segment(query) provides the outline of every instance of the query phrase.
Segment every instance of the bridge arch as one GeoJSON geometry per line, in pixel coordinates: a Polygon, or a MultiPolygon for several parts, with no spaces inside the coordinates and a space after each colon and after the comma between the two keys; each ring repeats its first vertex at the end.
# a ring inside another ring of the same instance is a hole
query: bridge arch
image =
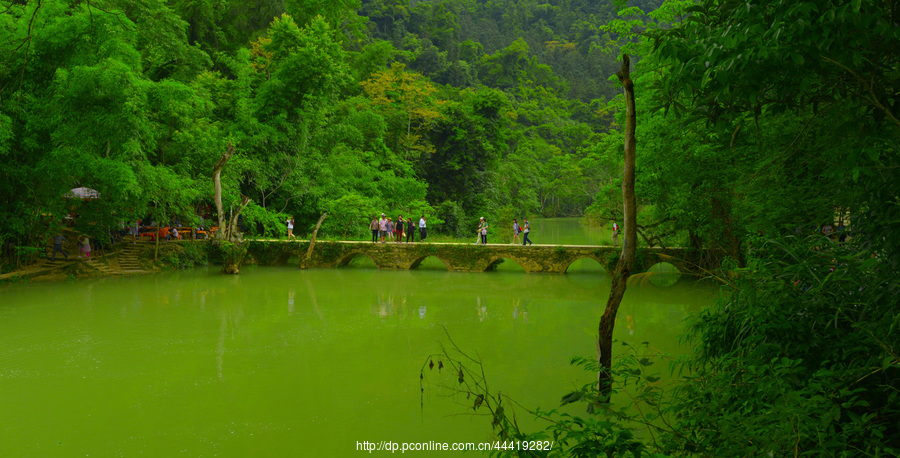
{"type": "Polygon", "coordinates": [[[450,263],[446,260],[442,258],[432,254],[427,254],[429,255],[422,256],[415,259],[413,261],[408,267],[409,270],[416,269],[421,265],[421,263],[427,259],[432,258],[436,259],[440,261],[444,264],[448,271],[452,271],[453,269],[450,263]]]}
{"type": "MultiPolygon", "coordinates": [[[[619,247],[601,246],[535,245],[526,247],[519,245],[494,244],[486,246],[466,244],[423,243],[409,244],[373,244],[369,242],[323,242],[317,245],[308,259],[292,244],[281,241],[272,241],[283,247],[283,252],[301,256],[300,268],[330,268],[349,265],[358,256],[363,255],[379,269],[400,270],[419,268],[424,261],[428,266],[430,256],[438,259],[451,272],[485,272],[502,260],[511,260],[528,273],[563,273],[579,269],[572,264],[588,257],[599,263],[604,270],[609,267],[609,263],[620,251],[619,247]]],[[[675,265],[682,274],[700,274],[718,266],[722,256],[715,253],[678,248],[652,248],[639,248],[636,258],[639,270],[663,260],[675,265]]],[[[280,251],[272,248],[268,251],[280,251]]]]}
{"type": "Polygon", "coordinates": [[[652,284],[658,287],[665,287],[670,286],[678,282],[684,274],[676,264],[669,261],[659,260],[660,261],[647,268],[645,272],[649,275],[649,279],[652,284]]]}
{"type": "Polygon", "coordinates": [[[598,269],[608,273],[608,267],[605,263],[605,260],[593,255],[585,254],[586,255],[577,256],[572,259],[565,267],[564,273],[568,272],[572,265],[581,260],[588,259],[596,262],[596,265],[600,268],[598,269]]]}
{"type": "Polygon", "coordinates": [[[354,259],[359,256],[363,256],[367,258],[373,262],[376,267],[380,267],[378,262],[371,254],[361,251],[355,250],[347,253],[340,257],[336,263],[334,267],[348,267],[353,260],[354,259]]]}
{"type": "Polygon", "coordinates": [[[659,271],[667,272],[669,271],[681,274],[685,273],[682,266],[677,261],[670,259],[655,259],[650,261],[652,264],[648,266],[643,270],[646,272],[661,272],[659,271]]]}
{"type": "Polygon", "coordinates": [[[645,258],[644,271],[651,272],[655,269],[660,269],[659,265],[665,265],[667,269],[674,268],[676,273],[683,274],[689,274],[697,270],[690,260],[686,258],[684,251],[673,253],[648,253],[648,256],[645,258]]]}
{"type": "Polygon", "coordinates": [[[494,270],[502,263],[508,260],[513,262],[520,267],[526,272],[528,272],[526,265],[522,260],[514,256],[506,254],[492,257],[485,267],[483,271],[485,272],[494,270]]]}

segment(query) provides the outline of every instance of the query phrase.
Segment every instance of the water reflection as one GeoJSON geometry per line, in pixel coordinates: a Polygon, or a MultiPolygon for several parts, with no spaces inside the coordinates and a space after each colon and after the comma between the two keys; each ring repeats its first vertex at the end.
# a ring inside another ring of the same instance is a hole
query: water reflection
{"type": "MultiPolygon", "coordinates": [[[[344,446],[348,435],[398,440],[480,441],[489,437],[490,419],[457,415],[464,410],[427,384],[423,397],[418,378],[423,363],[447,344],[447,333],[468,352],[481,358],[491,385],[530,407],[554,408],[565,390],[589,381],[589,376],[568,364],[572,355],[589,356],[595,351],[596,328],[609,288],[605,274],[536,275],[505,272],[469,274],[440,271],[381,271],[376,269],[298,270],[247,266],[238,277],[223,277],[215,269],[179,272],[151,277],[63,283],[47,288],[27,284],[4,287],[0,323],[4,344],[0,350],[0,410],[19,421],[8,425],[0,456],[28,456],[28,450],[64,442],[70,455],[144,455],[246,456],[251,449],[275,456],[295,453],[298,439],[309,445],[309,456],[356,456],[355,450],[344,446]],[[53,428],[49,435],[45,416],[34,412],[53,412],[53,428]]],[[[628,288],[616,337],[636,344],[645,340],[669,353],[679,353],[678,330],[683,316],[704,306],[704,293],[682,282],[663,288],[647,283],[628,288]]]]}
{"type": "Polygon", "coordinates": [[[513,312],[512,314],[514,323],[521,315],[523,323],[528,323],[528,316],[527,301],[523,304],[520,299],[515,299],[513,307],[513,312]]]}

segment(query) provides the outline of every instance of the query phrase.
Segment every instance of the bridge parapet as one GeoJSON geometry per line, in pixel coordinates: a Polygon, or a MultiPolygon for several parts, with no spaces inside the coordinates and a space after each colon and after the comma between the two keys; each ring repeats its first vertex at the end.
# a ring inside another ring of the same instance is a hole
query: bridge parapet
{"type": "MultiPolygon", "coordinates": [[[[332,268],[348,265],[356,256],[366,256],[380,269],[397,270],[416,269],[428,256],[441,260],[450,272],[485,272],[504,259],[516,262],[528,273],[565,273],[571,264],[579,259],[588,258],[595,260],[607,270],[613,269],[621,250],[618,246],[536,245],[529,246],[497,244],[482,245],[445,243],[388,243],[319,241],[316,245],[310,259],[305,260],[305,268],[332,268]]],[[[638,248],[637,271],[642,271],[659,262],[669,262],[684,273],[701,273],[705,269],[710,269],[716,261],[686,248],[638,248]]],[[[250,255],[265,257],[270,264],[285,263],[290,256],[305,257],[308,242],[270,241],[251,241],[250,255]]]]}
{"type": "Polygon", "coordinates": [[[347,265],[356,256],[368,256],[379,269],[407,270],[416,268],[425,259],[432,256],[442,261],[449,271],[464,272],[485,272],[503,259],[508,259],[517,263],[527,272],[564,273],[575,260],[586,257],[594,259],[603,266],[607,261],[606,256],[619,250],[612,247],[535,246],[505,245],[443,244],[420,243],[416,244],[387,244],[328,242],[330,246],[316,246],[313,256],[307,263],[307,267],[337,267],[347,265]]]}

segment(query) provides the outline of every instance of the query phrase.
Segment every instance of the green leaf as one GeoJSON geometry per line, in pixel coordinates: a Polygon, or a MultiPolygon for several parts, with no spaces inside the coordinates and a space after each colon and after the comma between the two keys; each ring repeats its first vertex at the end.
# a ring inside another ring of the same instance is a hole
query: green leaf
{"type": "Polygon", "coordinates": [[[887,370],[887,368],[894,364],[895,360],[893,356],[889,355],[884,358],[884,359],[882,363],[882,370],[887,370]]]}
{"type": "Polygon", "coordinates": [[[866,150],[869,156],[869,157],[873,162],[878,160],[880,156],[880,151],[876,148],[870,148],[866,150]]]}

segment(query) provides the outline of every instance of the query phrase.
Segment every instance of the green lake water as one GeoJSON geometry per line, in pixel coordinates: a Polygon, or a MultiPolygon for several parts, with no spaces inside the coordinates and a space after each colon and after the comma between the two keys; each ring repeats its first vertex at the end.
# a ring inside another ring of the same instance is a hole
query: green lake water
{"type": "MultiPolygon", "coordinates": [[[[491,440],[490,416],[472,415],[472,401],[446,387],[457,385],[455,372],[426,368],[421,392],[419,373],[430,357],[454,341],[462,350],[481,359],[489,386],[530,407],[556,408],[562,395],[595,377],[567,363],[573,355],[594,357],[596,328],[609,290],[609,280],[596,262],[582,262],[565,275],[525,274],[511,261],[490,273],[447,273],[437,260],[416,271],[380,271],[362,262],[346,269],[316,270],[246,266],[238,276],[226,276],[211,268],[135,277],[0,285],[0,456],[361,456],[357,442],[478,442],[491,440]]],[[[639,279],[630,286],[619,314],[615,337],[636,344],[649,340],[651,348],[674,355],[685,352],[678,339],[684,317],[710,304],[715,291],[681,281],[665,288],[639,279]]],[[[535,221],[535,243],[582,243],[563,234],[585,232],[573,221],[549,232],[559,221],[535,221]]],[[[520,424],[544,426],[521,417],[520,424]]]]}

